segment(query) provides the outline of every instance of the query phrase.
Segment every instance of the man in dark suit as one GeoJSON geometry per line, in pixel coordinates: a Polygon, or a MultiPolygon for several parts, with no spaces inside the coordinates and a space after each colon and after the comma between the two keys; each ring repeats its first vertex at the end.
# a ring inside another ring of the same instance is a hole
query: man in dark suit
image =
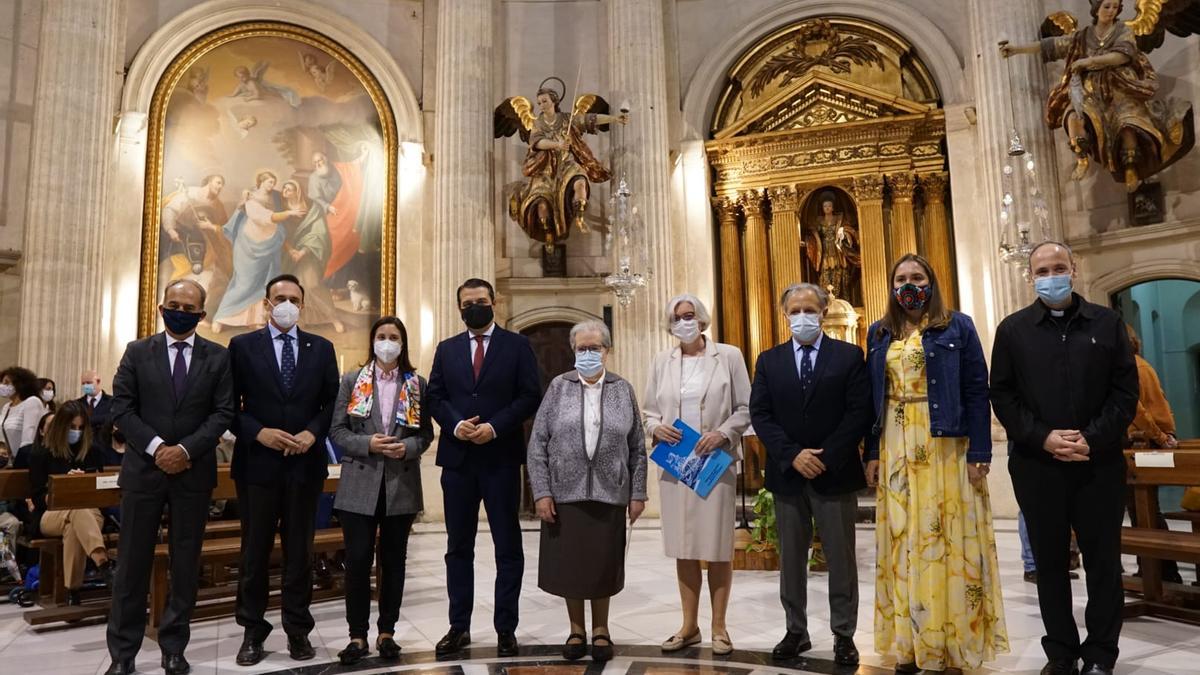
{"type": "Polygon", "coordinates": [[[780,594],[786,617],[786,635],[774,649],[773,657],[786,660],[812,648],[807,621],[807,566],[815,519],[829,567],[829,596],[835,660],[840,665],[856,665],[860,657],[853,641],[858,610],[858,585],[855,555],[856,492],[866,486],[859,446],[871,423],[869,380],[861,348],[823,335],[821,325],[829,303],[828,293],[814,284],[794,284],[785,291],[780,301],[792,329],[792,339],[759,355],[751,391],[750,406],[753,428],[767,450],[766,488],[774,494],[780,545],[780,594]]]}
{"type": "Polygon", "coordinates": [[[270,559],[277,530],[283,551],[282,622],[292,659],[311,660],[316,655],[308,636],[315,624],[309,609],[312,592],[312,550],[317,502],[327,475],[326,439],[340,380],[334,347],[328,340],[296,328],[305,294],[296,276],[282,275],[268,281],[264,305],[271,318],[266,328],[234,337],[229,343],[238,411],[232,428],[236,439],[231,471],[237,490],[242,527],[240,570],[236,608],[236,622],[244,628],[244,639],[236,658],[238,665],[254,665],[264,657],[263,644],[273,626],[263,618],[267,609],[270,559]]]}
{"type": "Polygon", "coordinates": [[[82,396],[77,400],[89,408],[90,414],[89,420],[92,431],[92,451],[99,453],[109,453],[111,446],[111,438],[108,433],[108,425],[110,420],[113,397],[102,390],[99,376],[95,369],[90,369],[83,372],[80,379],[82,396]]]}
{"type": "Polygon", "coordinates": [[[159,309],[167,330],[129,344],[115,376],[112,414],[130,444],[120,472],[122,526],[106,640],[112,660],[108,675],[132,674],[145,630],[147,593],[154,551],[164,507],[169,505],[170,590],[166,610],[158,630],[158,640],[162,653],[161,665],[169,675],[181,675],[191,670],[183,654],[190,637],[189,623],[196,599],[200,553],[211,494],[216,482],[215,445],[234,417],[234,400],[228,350],[195,334],[196,325],[204,316],[206,291],[195,281],[183,280],[169,284],[159,309]]]}
{"type": "Polygon", "coordinates": [[[469,632],[474,594],[474,549],[480,501],[485,507],[495,549],[496,569],[494,626],[498,637],[498,653],[504,657],[518,654],[515,633],[524,560],[518,516],[521,483],[520,468],[525,456],[523,423],[536,412],[541,396],[538,368],[530,343],[524,336],[496,327],[493,315],[494,290],[486,280],[469,279],[458,288],[456,298],[467,331],[441,342],[436,350],[429,382],[428,405],[442,431],[435,463],[442,468],[441,482],[448,539],[446,556],[450,630],[436,645],[436,653],[442,656],[458,652],[470,643],[469,632]]]}

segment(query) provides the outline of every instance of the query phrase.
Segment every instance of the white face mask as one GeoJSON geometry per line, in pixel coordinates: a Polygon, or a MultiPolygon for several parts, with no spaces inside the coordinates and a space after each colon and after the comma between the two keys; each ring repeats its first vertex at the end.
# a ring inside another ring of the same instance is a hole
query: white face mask
{"type": "Polygon", "coordinates": [[[693,342],[700,336],[701,331],[697,320],[680,320],[675,322],[671,330],[672,335],[678,339],[684,344],[689,344],[693,342]]]}
{"type": "Polygon", "coordinates": [[[273,306],[271,312],[272,318],[278,327],[284,331],[290,330],[298,321],[300,313],[300,308],[296,305],[289,301],[284,301],[273,306]]]}
{"type": "Polygon", "coordinates": [[[10,384],[0,384],[0,398],[11,398],[15,393],[15,387],[10,384]]]}
{"type": "Polygon", "coordinates": [[[403,346],[400,342],[389,340],[377,340],[374,344],[374,352],[376,357],[381,363],[388,364],[394,363],[398,358],[402,350],[403,346]]]}
{"type": "Polygon", "coordinates": [[[803,344],[812,344],[819,336],[821,332],[821,318],[819,314],[799,313],[788,316],[791,331],[794,338],[803,344]]]}
{"type": "Polygon", "coordinates": [[[49,402],[53,400],[55,395],[55,390],[42,390],[41,397],[44,402],[49,402]]]}

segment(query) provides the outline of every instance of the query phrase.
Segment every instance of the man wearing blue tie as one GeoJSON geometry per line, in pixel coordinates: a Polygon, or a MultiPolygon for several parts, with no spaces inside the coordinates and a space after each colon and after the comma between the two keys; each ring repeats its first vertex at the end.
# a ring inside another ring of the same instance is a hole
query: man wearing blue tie
{"type": "Polygon", "coordinates": [[[441,342],[436,350],[429,380],[428,408],[441,429],[436,461],[440,468],[448,542],[446,557],[450,630],[435,646],[439,657],[456,653],[470,644],[469,632],[474,596],[474,548],[480,502],[484,504],[495,549],[496,567],[494,627],[497,633],[499,656],[515,656],[518,649],[515,632],[518,621],[518,605],[524,562],[518,515],[521,482],[520,467],[525,457],[524,422],[536,412],[541,396],[538,366],[528,338],[496,326],[493,315],[494,291],[490,283],[480,279],[468,279],[457,289],[456,302],[468,330],[441,342]]]}
{"type": "Polygon", "coordinates": [[[273,626],[264,619],[268,597],[269,564],[277,530],[283,551],[282,622],[292,659],[311,660],[316,655],[308,636],[315,624],[309,609],[312,592],[312,547],[317,502],[327,475],[326,439],[340,380],[334,347],[328,340],[296,328],[304,299],[304,289],[293,275],[281,275],[267,282],[264,308],[271,316],[266,328],[234,337],[229,345],[238,410],[232,429],[237,438],[230,472],[237,487],[242,526],[240,570],[236,608],[236,622],[244,628],[244,641],[236,657],[238,665],[254,665],[264,657],[263,643],[273,626]]]}

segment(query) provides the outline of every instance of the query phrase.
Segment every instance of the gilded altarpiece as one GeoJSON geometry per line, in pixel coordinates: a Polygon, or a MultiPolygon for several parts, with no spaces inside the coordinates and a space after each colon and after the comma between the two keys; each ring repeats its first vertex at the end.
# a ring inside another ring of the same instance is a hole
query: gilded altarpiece
{"type": "Polygon", "coordinates": [[[720,251],[721,339],[742,348],[752,366],[757,354],[784,340],[790,334],[777,302],[785,287],[802,280],[835,287],[833,294],[851,303],[859,316],[858,341],[864,341],[866,325],[883,315],[889,296],[888,274],[892,260],[912,250],[931,260],[950,304],[955,304],[954,262],[944,141],[945,122],[936,85],[911,44],[889,29],[856,19],[831,17],[792,25],[764,38],[732,66],[714,114],[706,154],[714,173],[713,202],[720,251]]]}

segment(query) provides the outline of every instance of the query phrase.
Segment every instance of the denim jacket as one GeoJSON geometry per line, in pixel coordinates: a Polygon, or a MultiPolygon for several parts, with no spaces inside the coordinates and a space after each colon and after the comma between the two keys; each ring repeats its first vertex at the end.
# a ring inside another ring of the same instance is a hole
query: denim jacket
{"type": "MultiPolygon", "coordinates": [[[[953,311],[949,323],[945,328],[925,330],[922,340],[926,355],[926,372],[931,435],[935,437],[969,437],[967,457],[968,462],[991,462],[991,420],[987,368],[978,334],[970,317],[953,311]]],[[[877,322],[869,328],[867,364],[870,376],[875,421],[871,432],[866,439],[866,460],[878,459],[886,403],[887,383],[887,353],[892,340],[891,333],[877,322]]]]}

